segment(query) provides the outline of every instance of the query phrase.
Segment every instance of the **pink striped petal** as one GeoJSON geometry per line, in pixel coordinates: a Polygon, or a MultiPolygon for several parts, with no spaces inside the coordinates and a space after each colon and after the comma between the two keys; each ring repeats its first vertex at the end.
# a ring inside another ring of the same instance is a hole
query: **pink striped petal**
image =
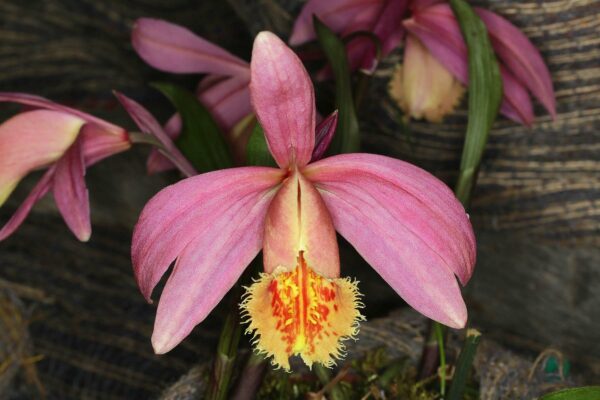
{"type": "Polygon", "coordinates": [[[466,321],[466,311],[454,273],[465,284],[472,274],[475,261],[475,243],[472,229],[464,209],[447,186],[425,171],[404,162],[382,156],[363,154],[349,154],[328,158],[306,167],[305,174],[318,188],[331,214],[336,228],[398,293],[411,305],[426,316],[453,327],[462,327],[466,321]]]}
{"type": "Polygon", "coordinates": [[[260,32],[255,40],[252,54],[251,71],[251,81],[250,90],[252,102],[259,121],[264,130],[266,139],[270,150],[278,165],[282,168],[287,168],[294,164],[301,167],[305,165],[310,161],[314,147],[315,117],[315,102],[313,85],[300,59],[276,36],[269,32],[260,32]]]}
{"type": "MultiPolygon", "coordinates": [[[[202,219],[202,227],[192,234],[192,239],[182,251],[166,284],[159,302],[152,340],[155,352],[161,354],[169,351],[183,340],[197,324],[203,321],[206,317],[237,281],[244,270],[257,255],[262,247],[265,216],[268,206],[276,191],[262,189],[241,197],[235,197],[235,201],[223,200],[219,209],[202,219]]],[[[230,170],[232,176],[234,170],[230,170]]]]}
{"type": "Polygon", "coordinates": [[[44,110],[35,110],[18,114],[0,125],[0,206],[6,200],[21,179],[32,170],[46,166],[60,158],[76,139],[82,126],[86,122],[80,118],[63,112],[44,110]]]}
{"type": "Polygon", "coordinates": [[[184,27],[161,20],[148,18],[140,18],[135,23],[132,33],[132,45],[140,57],[153,67],[164,71],[178,73],[212,73],[220,75],[248,75],[248,63],[210,42],[196,35],[184,27]]]}
{"type": "Polygon", "coordinates": [[[0,241],[4,240],[9,236],[16,231],[16,230],[23,222],[31,210],[35,203],[39,200],[50,190],[54,172],[54,167],[51,167],[34,187],[29,194],[6,224],[0,230],[0,241]]]}
{"type": "Polygon", "coordinates": [[[313,16],[315,15],[331,29],[335,32],[340,33],[352,27],[353,22],[358,14],[362,12],[366,9],[373,9],[376,14],[381,8],[385,0],[309,0],[304,6],[300,14],[295,21],[292,33],[289,40],[290,45],[295,46],[305,43],[316,38],[316,36],[313,25],[313,16]]]}
{"type": "Polygon", "coordinates": [[[135,101],[120,93],[115,92],[115,95],[133,120],[144,133],[154,136],[164,147],[167,152],[173,155],[181,172],[188,176],[193,176],[197,173],[193,167],[174,144],[171,139],[152,115],[145,108],[135,101]]]}
{"type": "Polygon", "coordinates": [[[544,106],[554,119],[556,118],[556,110],[555,97],[550,73],[539,51],[521,31],[507,20],[492,12],[476,7],[476,12],[486,25],[491,38],[492,44],[496,52],[502,61],[522,85],[526,87],[544,106]]]}
{"type": "Polygon", "coordinates": [[[88,192],[85,182],[85,166],[84,155],[80,138],[74,143],[56,163],[55,172],[53,179],[53,194],[57,207],[62,215],[65,222],[70,229],[79,240],[84,242],[89,240],[91,233],[91,229],[90,214],[88,192]]]}
{"type": "MultiPolygon", "coordinates": [[[[174,164],[166,157],[157,150],[154,147],[150,152],[146,164],[147,171],[150,175],[170,170],[176,168],[174,164]]],[[[176,112],[166,123],[163,128],[168,137],[174,140],[180,135],[182,127],[181,117],[176,112]]]]}
{"type": "Polygon", "coordinates": [[[212,232],[218,232],[215,226],[230,209],[237,209],[242,205],[254,201],[280,182],[283,172],[277,169],[256,167],[221,170],[199,175],[170,186],[160,192],[147,203],[134,230],[132,245],[132,257],[136,279],[144,296],[149,301],[153,289],[172,262],[183,252],[187,245],[198,237],[208,235],[212,232]]]}
{"type": "Polygon", "coordinates": [[[330,144],[333,139],[337,126],[338,118],[338,110],[336,110],[328,116],[316,126],[315,141],[315,145],[312,156],[311,161],[312,162],[319,160],[324,156],[330,144]]]}
{"type": "Polygon", "coordinates": [[[229,137],[229,133],[239,121],[253,111],[250,100],[249,81],[249,77],[232,77],[219,80],[208,87],[202,83],[206,78],[202,81],[200,85],[202,89],[198,91],[198,98],[203,105],[209,110],[225,135],[229,137]]]}
{"type": "Polygon", "coordinates": [[[518,122],[525,125],[531,125],[534,119],[534,113],[532,103],[528,92],[512,75],[506,68],[501,65],[500,67],[504,94],[500,110],[502,114],[514,121],[518,122]]]}
{"type": "Polygon", "coordinates": [[[123,132],[122,128],[89,114],[51,101],[42,97],[23,93],[7,92],[0,92],[0,102],[11,102],[25,105],[37,108],[41,108],[73,115],[82,119],[89,123],[93,123],[103,128],[106,133],[113,133],[118,136],[122,136],[123,132]]]}

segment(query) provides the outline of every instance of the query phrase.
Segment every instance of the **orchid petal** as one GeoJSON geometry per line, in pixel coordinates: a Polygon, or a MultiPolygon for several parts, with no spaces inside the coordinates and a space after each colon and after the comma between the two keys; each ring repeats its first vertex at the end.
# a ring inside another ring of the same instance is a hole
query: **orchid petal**
{"type": "Polygon", "coordinates": [[[7,92],[0,92],[0,102],[11,102],[31,106],[37,108],[41,108],[73,115],[82,119],[89,123],[95,124],[104,129],[108,133],[112,133],[120,137],[124,133],[122,128],[87,113],[53,102],[45,98],[38,96],[23,93],[7,92]]]}
{"type": "Polygon", "coordinates": [[[6,224],[0,230],[0,242],[15,232],[25,219],[31,210],[34,204],[39,200],[50,190],[55,167],[51,167],[42,177],[38,183],[34,187],[29,194],[6,224]]]}
{"type": "Polygon", "coordinates": [[[153,136],[163,145],[166,150],[177,158],[179,164],[178,167],[185,175],[190,176],[196,175],[196,171],[186,158],[180,152],[171,139],[152,115],[152,114],[141,105],[135,101],[120,93],[115,92],[116,96],[130,116],[142,131],[153,136]]]}
{"type": "Polygon", "coordinates": [[[381,8],[385,0],[309,0],[304,6],[294,24],[293,30],[289,40],[290,45],[295,46],[305,43],[316,38],[316,34],[313,25],[313,16],[316,16],[333,31],[339,33],[351,27],[356,15],[362,12],[366,9],[375,9],[375,13],[381,8]]]}
{"type": "Polygon", "coordinates": [[[466,310],[454,273],[458,276],[463,284],[469,280],[475,263],[475,244],[473,232],[464,209],[447,186],[425,171],[401,161],[382,156],[363,154],[349,154],[327,158],[307,167],[304,173],[318,188],[331,214],[336,230],[350,242],[370,265],[412,306],[425,315],[452,327],[462,327],[466,321],[466,310]]]}
{"type": "Polygon", "coordinates": [[[82,146],[81,139],[77,139],[73,144],[57,162],[53,179],[53,193],[57,207],[62,215],[67,225],[79,240],[84,242],[89,240],[91,233],[90,211],[89,204],[88,191],[84,180],[85,174],[85,164],[82,146]]]}
{"type": "Polygon", "coordinates": [[[262,32],[255,38],[251,66],[251,80],[250,89],[252,102],[259,121],[264,130],[265,136],[270,150],[278,165],[282,168],[286,168],[293,164],[302,167],[310,161],[314,147],[315,117],[315,103],[313,86],[307,72],[298,57],[276,36],[269,32],[262,32]]]}
{"type": "Polygon", "coordinates": [[[500,70],[502,79],[504,95],[500,110],[502,114],[514,121],[518,122],[522,124],[529,125],[534,121],[534,113],[532,103],[529,95],[525,87],[521,85],[508,70],[501,65],[500,70]]]}
{"type": "MultiPolygon", "coordinates": [[[[153,174],[177,168],[172,162],[155,148],[150,151],[146,164],[146,167],[149,174],[153,174]]],[[[163,128],[168,137],[174,140],[180,135],[182,127],[182,123],[180,115],[176,113],[166,122],[163,128]]]]}
{"type": "Polygon", "coordinates": [[[115,131],[108,131],[105,128],[93,123],[87,123],[82,128],[79,135],[85,162],[86,167],[95,164],[103,159],[127,150],[131,147],[131,142],[127,133],[124,129],[120,129],[120,135],[115,131]]]}
{"type": "Polygon", "coordinates": [[[338,110],[336,110],[328,116],[323,120],[316,126],[315,141],[315,145],[312,156],[311,161],[312,162],[319,160],[324,156],[330,144],[333,139],[337,126],[338,118],[338,110]]]}
{"type": "Polygon", "coordinates": [[[161,20],[148,18],[141,18],[136,21],[132,31],[132,45],[140,57],[153,67],[163,71],[178,73],[212,73],[222,75],[248,75],[248,64],[220,47],[196,35],[184,27],[161,20]]]}
{"type": "Polygon", "coordinates": [[[0,171],[0,206],[6,200],[21,179],[32,170],[46,166],[60,158],[76,139],[82,126],[86,121],[72,115],[61,112],[45,110],[35,110],[18,114],[0,125],[0,171]]]}
{"type": "Polygon", "coordinates": [[[287,178],[270,204],[265,223],[263,256],[265,272],[272,273],[278,268],[283,268],[287,271],[293,270],[298,264],[298,260],[301,255],[312,269],[320,275],[330,279],[339,277],[339,253],[335,231],[328,211],[319,194],[312,184],[305,179],[300,173],[296,172],[287,178]]]}
{"type": "MultiPolygon", "coordinates": [[[[247,187],[242,191],[222,191],[226,195],[221,194],[219,204],[214,204],[214,197],[194,196],[195,210],[184,215],[187,221],[193,220],[195,225],[183,229],[179,234],[185,245],[178,257],[173,271],[166,284],[159,302],[152,340],[155,352],[160,354],[169,351],[185,338],[198,323],[202,322],[240,277],[241,273],[256,256],[262,247],[265,215],[275,191],[264,187],[264,183],[273,184],[272,176],[278,172],[248,168],[243,172],[251,172],[257,175],[245,178],[255,184],[250,192],[247,187]]],[[[190,183],[184,181],[182,186],[174,185],[171,190],[182,196],[191,196],[182,188],[191,185],[201,187],[216,182],[221,186],[230,184],[231,177],[239,184],[240,171],[228,170],[189,179],[190,183]]],[[[177,242],[167,242],[171,246],[177,242]]]]}
{"type": "Polygon", "coordinates": [[[221,170],[200,175],[181,181],[162,190],[147,203],[134,230],[132,245],[132,257],[136,278],[141,291],[148,301],[155,286],[173,261],[196,237],[219,231],[213,227],[225,212],[238,204],[243,204],[249,199],[257,199],[263,193],[278,184],[281,179],[283,172],[277,169],[258,167],[241,168],[221,170]]]}
{"type": "Polygon", "coordinates": [[[249,78],[245,77],[230,77],[214,83],[208,87],[204,87],[198,91],[198,99],[211,113],[224,134],[228,136],[230,132],[238,122],[253,111],[250,100],[249,82],[249,78]]]}
{"type": "Polygon", "coordinates": [[[556,107],[551,75],[539,51],[519,29],[504,18],[492,12],[476,7],[476,12],[485,24],[489,33],[493,47],[502,61],[521,84],[527,88],[544,106],[554,119],[556,118],[556,107]]]}

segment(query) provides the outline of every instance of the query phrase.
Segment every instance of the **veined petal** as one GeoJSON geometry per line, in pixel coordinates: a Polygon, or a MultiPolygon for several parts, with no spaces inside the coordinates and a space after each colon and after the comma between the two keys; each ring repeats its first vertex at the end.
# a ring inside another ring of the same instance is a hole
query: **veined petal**
{"type": "Polygon", "coordinates": [[[338,118],[338,110],[336,110],[328,116],[323,120],[316,126],[315,139],[315,145],[312,156],[311,162],[319,160],[324,156],[330,144],[333,139],[337,126],[338,118]]]}
{"type": "Polygon", "coordinates": [[[475,261],[475,244],[473,232],[464,209],[445,184],[423,170],[404,162],[386,157],[366,154],[350,154],[327,158],[307,167],[304,172],[306,177],[314,183],[321,194],[331,214],[336,230],[350,242],[370,265],[411,305],[426,316],[453,327],[462,327],[466,321],[466,310],[454,273],[465,283],[470,279],[475,261]]]}
{"type": "Polygon", "coordinates": [[[46,166],[60,158],[76,139],[85,121],[78,117],[62,112],[43,110],[35,110],[18,114],[3,123],[0,128],[0,205],[2,205],[15,188],[18,183],[26,174],[35,169],[46,166]]]}
{"type": "MultiPolygon", "coordinates": [[[[202,322],[240,277],[243,271],[259,252],[262,246],[262,238],[266,211],[276,190],[263,188],[258,191],[255,185],[254,191],[243,196],[234,189],[233,191],[223,190],[229,199],[221,198],[221,207],[216,208],[212,205],[211,215],[205,214],[209,207],[196,203],[204,211],[201,220],[191,211],[192,217],[197,225],[194,229],[188,229],[180,239],[187,243],[178,257],[174,269],[165,286],[159,302],[152,340],[155,352],[161,354],[170,350],[183,340],[198,323],[202,322]],[[192,238],[191,242],[183,238],[192,238]]],[[[199,179],[210,175],[225,184],[221,178],[225,177],[234,178],[240,172],[233,170],[225,170],[226,174],[216,178],[213,173],[190,178],[195,186],[204,185],[199,179]]],[[[266,170],[260,171],[253,169],[258,176],[249,179],[264,180],[266,175],[272,175],[276,172],[266,170]]],[[[177,218],[190,220],[190,212],[177,218]]],[[[245,168],[242,174],[252,170],[245,168]]],[[[202,196],[202,200],[210,202],[206,197],[202,196]]],[[[262,188],[263,181],[258,186],[262,188]]]]}
{"type": "Polygon", "coordinates": [[[277,185],[283,177],[283,172],[277,169],[258,167],[249,167],[215,171],[183,180],[162,190],[147,203],[134,230],[132,245],[132,258],[136,279],[143,294],[149,302],[153,289],[173,261],[183,252],[187,245],[198,237],[218,231],[214,226],[228,210],[253,199],[257,200],[262,194],[277,185]]]}
{"type": "MultiPolygon", "coordinates": [[[[146,167],[149,174],[153,174],[169,170],[176,168],[172,162],[155,148],[150,151],[146,164],[146,167]]],[[[175,140],[180,135],[182,127],[182,123],[180,115],[176,113],[165,123],[163,130],[170,139],[175,140]]]]}
{"type": "Polygon", "coordinates": [[[218,46],[196,35],[184,27],[163,20],[147,18],[141,18],[136,21],[132,31],[132,45],[140,57],[153,67],[167,72],[184,73],[212,73],[220,75],[248,75],[248,63],[230,53],[218,46]]]}
{"type": "Polygon", "coordinates": [[[503,99],[500,110],[502,114],[514,121],[518,122],[522,124],[529,125],[533,122],[534,118],[533,106],[528,92],[522,84],[515,79],[509,71],[505,67],[501,65],[500,68],[503,86],[503,99]]]}
{"type": "Polygon", "coordinates": [[[546,108],[553,118],[556,118],[556,112],[555,97],[550,73],[544,62],[540,52],[520,30],[504,18],[492,12],[476,7],[476,12],[486,25],[494,48],[502,61],[522,85],[528,88],[531,92],[546,108]]]}
{"type": "Polygon", "coordinates": [[[37,184],[36,184],[27,197],[21,204],[17,210],[5,225],[0,230],[0,241],[4,240],[14,232],[23,222],[31,210],[34,204],[46,194],[51,188],[54,171],[54,165],[46,171],[46,172],[37,184]]]}
{"type": "Polygon", "coordinates": [[[85,175],[85,163],[81,139],[82,138],[78,138],[57,162],[53,179],[53,193],[57,207],[62,215],[67,225],[79,240],[84,242],[88,240],[91,234],[91,228],[88,192],[84,179],[85,175]]]}
{"type": "Polygon", "coordinates": [[[249,82],[249,77],[232,77],[220,80],[207,87],[201,83],[203,87],[199,89],[197,94],[200,101],[212,114],[224,134],[228,137],[230,132],[239,121],[249,114],[253,112],[250,100],[249,82]]]}
{"type": "Polygon", "coordinates": [[[82,128],[80,132],[80,137],[82,149],[86,166],[90,166],[108,157],[127,150],[131,148],[131,142],[127,133],[124,129],[114,130],[108,130],[101,126],[94,123],[86,123],[82,128]]]}
{"type": "Polygon", "coordinates": [[[304,6],[300,14],[295,21],[292,33],[289,40],[290,45],[295,46],[305,43],[316,38],[316,36],[313,25],[313,15],[315,15],[331,29],[335,32],[341,32],[350,28],[353,21],[358,13],[363,12],[365,9],[374,8],[376,13],[382,6],[385,0],[309,0],[304,6]]]}
{"type": "Polygon", "coordinates": [[[319,194],[310,182],[296,171],[287,177],[271,204],[266,217],[263,254],[265,272],[271,273],[279,267],[283,267],[287,271],[294,269],[298,263],[298,257],[301,251],[307,263],[319,274],[327,278],[339,278],[339,253],[335,231],[328,212],[319,194]]]}
{"type": "Polygon", "coordinates": [[[304,166],[310,161],[314,145],[315,119],[315,103],[313,86],[307,72],[298,57],[276,36],[269,32],[260,32],[256,38],[254,44],[251,65],[251,79],[250,90],[252,102],[259,121],[264,130],[265,136],[270,150],[278,165],[282,168],[287,168],[293,165],[304,166]]]}

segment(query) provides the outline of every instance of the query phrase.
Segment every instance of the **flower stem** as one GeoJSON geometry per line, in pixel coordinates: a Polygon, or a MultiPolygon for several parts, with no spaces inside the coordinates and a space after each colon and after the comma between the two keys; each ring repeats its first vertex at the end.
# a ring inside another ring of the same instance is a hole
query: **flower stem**
{"type": "Polygon", "coordinates": [[[267,371],[268,362],[263,355],[252,352],[249,356],[236,384],[230,397],[233,400],[250,400],[255,398],[267,371]]]}
{"type": "Polygon", "coordinates": [[[216,354],[211,373],[209,386],[206,398],[208,400],[224,400],[228,398],[227,396],[232,375],[234,365],[237,355],[238,347],[242,331],[237,305],[239,297],[236,292],[234,305],[228,314],[222,331],[220,336],[216,354]]]}
{"type": "Polygon", "coordinates": [[[318,393],[325,392],[329,392],[331,400],[343,400],[346,398],[340,387],[336,385],[342,377],[346,374],[348,368],[343,368],[340,372],[336,377],[332,379],[329,369],[319,363],[314,363],[313,368],[314,372],[317,377],[324,386],[324,388],[318,393]]]}
{"type": "Polygon", "coordinates": [[[456,368],[448,394],[447,400],[458,400],[463,399],[463,396],[467,380],[475,355],[478,346],[481,338],[481,333],[474,329],[468,329],[466,339],[456,364],[456,368]]]}

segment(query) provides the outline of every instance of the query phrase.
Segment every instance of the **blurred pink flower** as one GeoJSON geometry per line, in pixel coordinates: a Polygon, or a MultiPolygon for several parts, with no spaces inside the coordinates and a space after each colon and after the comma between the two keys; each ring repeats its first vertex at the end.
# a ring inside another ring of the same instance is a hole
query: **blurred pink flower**
{"type": "Polygon", "coordinates": [[[54,103],[41,97],[17,93],[0,93],[0,102],[11,102],[21,104],[31,108],[9,119],[0,125],[0,206],[5,202],[22,178],[32,171],[42,168],[47,168],[46,172],[11,218],[0,230],[0,240],[3,240],[14,232],[24,220],[35,203],[49,191],[53,193],[56,204],[67,225],[79,240],[87,241],[91,234],[90,215],[87,189],[84,178],[86,168],[109,156],[127,150],[131,145],[128,135],[124,129],[80,111],[54,103]]]}
{"type": "Polygon", "coordinates": [[[356,334],[361,317],[357,284],[347,278],[341,278],[336,230],[351,243],[368,263],[411,305],[426,316],[456,328],[465,326],[467,312],[455,274],[463,285],[470,279],[475,261],[475,241],[471,225],[463,208],[447,186],[427,172],[407,163],[383,156],[366,154],[344,154],[312,162],[315,152],[315,103],[313,85],[299,58],[275,35],[263,31],[255,40],[252,57],[250,93],[257,117],[264,130],[269,149],[279,168],[245,167],[215,171],[186,179],[162,190],[146,205],[135,228],[132,243],[132,258],[136,280],[148,302],[153,290],[174,260],[175,264],[159,300],[152,342],[156,353],[165,353],[182,341],[198,323],[202,322],[239,278],[243,271],[262,249],[265,273],[247,289],[242,308],[259,351],[273,357],[273,363],[288,370],[290,355],[299,355],[309,365],[317,361],[329,366],[342,355],[341,341],[356,334]]]}
{"type": "MultiPolygon", "coordinates": [[[[329,1],[309,0],[295,23],[290,43],[296,46],[315,38],[311,15],[316,15],[334,31],[344,36],[357,31],[366,30],[375,33],[382,42],[382,52],[385,56],[401,43],[405,31],[419,40],[443,66],[463,84],[468,84],[468,68],[467,49],[458,24],[450,7],[445,0],[339,0],[329,1]]],[[[495,13],[479,8],[474,9],[486,25],[495,51],[500,60],[504,94],[501,113],[518,123],[531,124],[534,118],[533,108],[529,93],[536,97],[554,119],[556,115],[555,98],[550,74],[539,52],[522,32],[508,21],[495,13]]],[[[374,46],[367,38],[359,42],[352,40],[347,50],[352,69],[360,68],[368,72],[373,70],[376,65],[374,46]]]]}
{"type": "MultiPolygon", "coordinates": [[[[141,18],[136,21],[132,33],[132,45],[140,57],[151,66],[165,72],[182,73],[198,73],[207,74],[200,82],[197,89],[198,99],[211,113],[238,157],[245,151],[245,146],[249,132],[247,124],[252,117],[248,85],[250,80],[249,64],[218,46],[200,37],[183,27],[159,19],[141,18]]],[[[173,164],[157,151],[153,150],[147,162],[148,172],[155,173],[173,168],[173,164]]],[[[176,113],[164,126],[165,131],[173,140],[179,136],[181,129],[181,118],[176,113]]]]}

